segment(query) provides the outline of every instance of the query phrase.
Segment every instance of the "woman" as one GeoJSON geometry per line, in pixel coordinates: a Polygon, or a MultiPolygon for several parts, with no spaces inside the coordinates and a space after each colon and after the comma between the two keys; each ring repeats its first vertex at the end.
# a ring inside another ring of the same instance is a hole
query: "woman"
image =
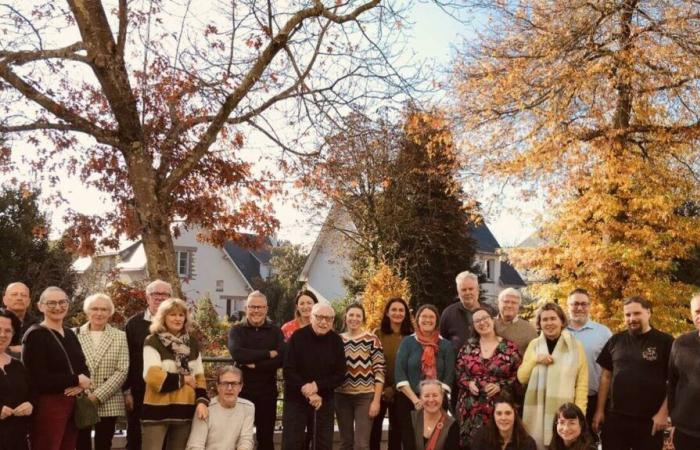
{"type": "MultiPolygon", "coordinates": [[[[125,415],[125,405],[121,388],[128,374],[129,358],[126,337],[124,332],[110,326],[108,322],[114,313],[114,306],[110,297],[101,293],[88,296],[83,303],[83,309],[88,319],[87,323],[75,330],[94,381],[87,397],[96,405],[100,420],[94,427],[95,431],[94,440],[95,450],[110,450],[117,418],[125,415]]],[[[79,431],[77,450],[92,450],[91,436],[92,428],[87,428],[79,431]]]]}
{"type": "Polygon", "coordinates": [[[496,396],[493,401],[493,412],[488,421],[476,433],[471,443],[471,450],[536,450],[536,444],[533,438],[527,433],[517,412],[517,407],[511,396],[505,393],[501,393],[496,396]]]}
{"type": "Polygon", "coordinates": [[[142,427],[142,450],[161,450],[166,436],[165,450],[181,450],[185,448],[190,431],[192,419],[194,415],[203,420],[208,416],[208,401],[202,359],[197,342],[188,333],[188,327],[191,322],[186,303],[181,299],[171,298],[160,304],[149,329],[151,334],[146,338],[144,346],[144,376],[146,387],[141,419],[142,427]]]}
{"type": "Polygon", "coordinates": [[[27,438],[29,429],[29,422],[33,409],[33,399],[28,381],[28,375],[21,362],[11,357],[7,352],[9,346],[15,334],[19,334],[22,326],[21,322],[12,312],[0,307],[0,450],[28,450],[27,438]]]}
{"type": "MultiPolygon", "coordinates": [[[[397,415],[402,423],[410,423],[411,411],[423,409],[423,401],[416,395],[421,380],[437,380],[442,383],[445,391],[449,392],[454,378],[455,356],[453,345],[439,335],[437,328],[439,314],[437,310],[433,305],[426,304],[419,308],[416,315],[417,328],[415,333],[405,338],[401,341],[397,355],[395,371],[395,379],[398,392],[396,400],[397,415]]],[[[415,445],[412,430],[408,427],[402,427],[401,438],[404,449],[411,448],[415,445]]]]}
{"type": "Polygon", "coordinates": [[[553,422],[552,429],[553,437],[548,450],[596,450],[597,446],[594,442],[589,430],[585,416],[581,409],[576,405],[572,403],[564,403],[557,411],[553,422]]]}
{"type": "Polygon", "coordinates": [[[452,450],[457,448],[459,437],[459,429],[454,419],[446,413],[443,407],[445,403],[444,392],[444,385],[436,379],[427,379],[420,382],[419,388],[422,408],[411,413],[411,421],[414,437],[413,445],[404,449],[427,450],[452,450]]]}
{"type": "Polygon", "coordinates": [[[513,393],[516,382],[516,376],[521,360],[517,347],[514,343],[496,335],[494,320],[485,308],[477,308],[472,314],[474,328],[479,338],[469,340],[459,352],[456,365],[456,375],[459,392],[456,415],[460,425],[460,445],[467,449],[476,431],[487,422],[492,415],[494,397],[502,391],[513,393]]]}
{"type": "Polygon", "coordinates": [[[77,439],[77,429],[74,423],[73,415],[76,403],[76,396],[82,393],[91,386],[90,374],[79,342],[72,330],[63,326],[63,322],[69,308],[69,300],[65,292],[57,287],[47,287],[40,296],[38,307],[45,317],[42,322],[29,328],[24,336],[23,361],[28,372],[30,383],[38,395],[31,424],[30,441],[32,450],[71,450],[75,448],[77,439]]]}
{"type": "Polygon", "coordinates": [[[340,335],[344,344],[346,363],[346,372],[343,384],[335,390],[334,400],[336,414],[341,440],[341,450],[367,450],[369,446],[369,438],[373,418],[377,416],[380,409],[380,401],[384,383],[385,361],[380,340],[374,335],[364,330],[364,325],[366,320],[365,309],[358,303],[352,303],[345,308],[344,318],[346,331],[340,335]]]}
{"type": "Polygon", "coordinates": [[[385,306],[380,327],[374,332],[381,342],[385,358],[386,369],[385,374],[385,382],[378,415],[374,419],[370,439],[370,450],[380,450],[383,421],[387,410],[389,417],[388,450],[401,450],[401,423],[398,419],[395,403],[394,374],[396,357],[401,340],[414,332],[408,306],[402,298],[396,297],[389,300],[385,306]]]}
{"type": "Polygon", "coordinates": [[[536,317],[536,324],[541,333],[539,337],[532,341],[528,346],[517,374],[519,382],[527,385],[524,403],[523,421],[527,430],[534,438],[540,450],[548,446],[552,438],[552,430],[550,426],[555,416],[557,406],[567,402],[575,402],[584,412],[587,404],[588,374],[586,357],[582,344],[574,339],[572,335],[565,329],[567,319],[562,309],[555,303],[547,303],[538,310],[536,317]]]}
{"type": "Polygon", "coordinates": [[[297,293],[295,300],[296,309],[295,310],[295,318],[284,324],[281,328],[285,342],[288,341],[292,334],[298,329],[310,324],[311,311],[314,304],[318,303],[318,299],[314,293],[308,290],[302,290],[297,293]]]}

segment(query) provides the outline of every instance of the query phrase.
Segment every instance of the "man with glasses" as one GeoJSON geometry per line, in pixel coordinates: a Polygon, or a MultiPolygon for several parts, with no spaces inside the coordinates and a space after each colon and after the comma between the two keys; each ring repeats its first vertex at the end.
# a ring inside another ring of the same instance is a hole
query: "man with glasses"
{"type": "Polygon", "coordinates": [[[217,396],[210,401],[208,409],[208,417],[204,419],[194,418],[186,449],[191,450],[253,450],[254,446],[253,436],[254,420],[254,412],[257,408],[253,403],[239,396],[244,388],[242,371],[232,365],[220,367],[217,371],[217,396]]]}
{"type": "Polygon", "coordinates": [[[266,296],[262,292],[255,290],[248,295],[246,303],[246,317],[240,322],[232,327],[229,334],[228,347],[234,361],[242,370],[246,383],[240,394],[242,398],[249,400],[255,404],[255,418],[256,434],[259,450],[274,450],[273,439],[277,400],[278,395],[276,377],[277,369],[282,366],[282,354],[284,339],[280,328],[272,323],[267,317],[268,308],[266,296]]]}
{"type": "Polygon", "coordinates": [[[37,323],[36,318],[31,314],[30,307],[31,301],[29,288],[24,283],[18,282],[7,284],[3,298],[3,303],[7,309],[16,315],[22,323],[21,331],[13,336],[12,342],[8,348],[8,353],[14,357],[19,358],[22,350],[21,340],[25,333],[33,324],[37,323]]]}
{"type": "Polygon", "coordinates": [[[597,405],[599,386],[602,368],[596,361],[605,345],[612,335],[608,327],[590,319],[590,298],[587,291],[581,288],[576,288],[568,294],[567,303],[569,320],[567,328],[574,337],[582,343],[587,359],[589,377],[588,398],[586,418],[590,428],[597,405]]]}
{"type": "Polygon", "coordinates": [[[319,303],[313,306],[309,326],[301,328],[291,336],[285,356],[284,369],[285,394],[283,418],[283,450],[302,450],[305,445],[305,430],[311,431],[315,450],[331,450],[333,438],[333,415],[334,389],[343,383],[345,375],[345,356],[343,342],[339,335],[332,330],[335,313],[332,307],[326,303],[319,303]]]}
{"type": "Polygon", "coordinates": [[[513,288],[507,288],[500,292],[497,301],[499,314],[495,321],[495,330],[498,335],[517,344],[521,356],[524,354],[530,341],[536,338],[538,334],[533,324],[526,320],[520,319],[518,315],[521,303],[521,295],[519,291],[513,288]]]}
{"type": "Polygon", "coordinates": [[[133,315],[127,322],[125,328],[129,352],[129,367],[128,376],[123,388],[128,419],[127,432],[127,449],[132,450],[141,450],[141,427],[140,420],[145,392],[145,382],[143,376],[143,354],[144,342],[149,333],[149,329],[152,319],[161,303],[172,296],[172,289],[170,284],[161,280],[156,280],[147,285],[146,290],[147,309],[143,312],[133,315]]]}

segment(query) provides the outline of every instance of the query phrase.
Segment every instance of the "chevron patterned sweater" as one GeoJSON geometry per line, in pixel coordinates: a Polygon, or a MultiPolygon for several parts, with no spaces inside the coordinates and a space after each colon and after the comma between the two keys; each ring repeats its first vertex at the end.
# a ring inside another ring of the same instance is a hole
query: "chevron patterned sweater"
{"type": "Polygon", "coordinates": [[[337,392],[347,394],[353,394],[374,393],[374,388],[376,383],[384,383],[385,371],[385,359],[380,340],[373,334],[368,331],[359,336],[351,338],[345,333],[341,335],[344,345],[346,368],[345,378],[343,384],[335,390],[337,392]]]}

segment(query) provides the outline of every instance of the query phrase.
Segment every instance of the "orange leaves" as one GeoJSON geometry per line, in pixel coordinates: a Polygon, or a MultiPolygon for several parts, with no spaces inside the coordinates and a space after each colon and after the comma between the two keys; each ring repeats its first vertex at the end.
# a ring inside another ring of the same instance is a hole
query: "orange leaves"
{"type": "Polygon", "coordinates": [[[400,297],[410,304],[410,289],[408,281],[402,279],[394,274],[391,268],[385,264],[381,264],[370,278],[362,295],[362,303],[367,315],[367,319],[366,326],[369,331],[374,330],[380,326],[384,308],[388,300],[394,297],[400,297]]]}

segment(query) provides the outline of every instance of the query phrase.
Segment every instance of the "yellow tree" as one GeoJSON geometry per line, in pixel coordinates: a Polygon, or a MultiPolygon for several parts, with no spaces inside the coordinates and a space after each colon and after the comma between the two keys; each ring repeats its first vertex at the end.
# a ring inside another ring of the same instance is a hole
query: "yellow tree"
{"type": "Polygon", "coordinates": [[[403,280],[394,274],[391,268],[384,264],[380,264],[373,276],[370,278],[362,295],[362,301],[367,317],[367,329],[374,330],[380,326],[384,308],[388,300],[394,297],[401,297],[408,303],[410,299],[410,288],[407,280],[403,280]]]}
{"type": "Polygon", "coordinates": [[[551,208],[539,231],[546,244],[514,255],[517,264],[540,271],[549,281],[535,289],[542,297],[559,298],[572,286],[586,286],[601,305],[597,315],[614,326],[620,300],[626,296],[641,293],[657,305],[656,325],[674,332],[684,328],[676,305],[685,305],[694,286],[675,277],[679,262],[691,256],[700,243],[700,217],[694,212],[699,192],[700,76],[699,5],[693,1],[575,0],[559,1],[525,0],[518,2],[472,2],[473,7],[486,9],[489,27],[473,47],[464,51],[456,65],[454,86],[459,99],[458,110],[467,129],[465,148],[472,166],[478,165],[485,177],[510,178],[546,193],[551,208]]]}

